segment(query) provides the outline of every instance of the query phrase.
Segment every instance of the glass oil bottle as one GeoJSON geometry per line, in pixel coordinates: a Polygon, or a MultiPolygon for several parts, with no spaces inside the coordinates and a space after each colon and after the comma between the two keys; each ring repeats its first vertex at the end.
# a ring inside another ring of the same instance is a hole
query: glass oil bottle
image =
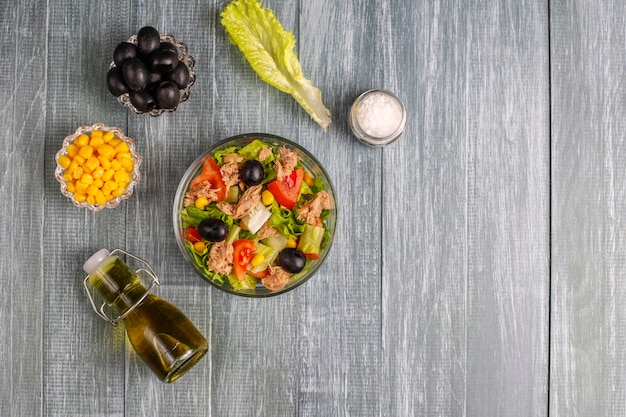
{"type": "Polygon", "coordinates": [[[178,308],[169,302],[150,293],[154,285],[159,285],[156,275],[145,261],[119,249],[110,251],[102,249],[90,257],[83,266],[87,276],[83,282],[93,308],[99,316],[114,325],[123,320],[129,341],[140,357],[162,381],[169,383],[174,381],[195,365],[208,352],[208,343],[202,334],[178,308]],[[134,271],[117,254],[123,254],[140,262],[146,267],[134,271]],[[104,300],[100,308],[96,307],[92,289],[104,300]],[[143,283],[141,276],[146,276],[152,281],[147,289],[143,283]]]}

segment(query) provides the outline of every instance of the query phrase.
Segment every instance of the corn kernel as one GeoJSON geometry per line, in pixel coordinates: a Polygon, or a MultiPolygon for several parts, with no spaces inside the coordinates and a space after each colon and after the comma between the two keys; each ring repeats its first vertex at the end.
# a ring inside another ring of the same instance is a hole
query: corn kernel
{"type": "Polygon", "coordinates": [[[208,199],[207,199],[203,197],[199,197],[195,202],[194,205],[199,209],[204,209],[209,203],[208,199]]]}
{"type": "Polygon", "coordinates": [[[78,153],[79,148],[76,144],[72,143],[73,144],[69,144],[67,148],[67,155],[71,158],[75,157],[78,153]]]}
{"type": "Polygon", "coordinates": [[[82,147],[88,145],[90,138],[85,134],[80,134],[76,139],[74,143],[79,147],[82,147]]]}
{"type": "Polygon", "coordinates": [[[251,265],[255,267],[261,265],[265,259],[265,257],[263,254],[259,253],[255,254],[251,261],[251,265]]]}
{"type": "Polygon", "coordinates": [[[80,181],[79,181],[75,183],[75,189],[76,193],[83,194],[87,194],[87,190],[89,186],[89,185],[84,183],[80,181]]]}
{"type": "Polygon", "coordinates": [[[115,136],[114,132],[108,131],[107,132],[103,134],[103,140],[104,142],[108,142],[115,137],[115,136]]]}
{"type": "Polygon", "coordinates": [[[78,202],[83,202],[87,200],[87,198],[86,194],[75,193],[74,195],[74,199],[78,202]]]}
{"type": "Polygon", "coordinates": [[[95,196],[96,194],[99,190],[99,188],[92,184],[93,185],[89,185],[87,189],[87,195],[90,196],[95,196]]]}
{"type": "Polygon", "coordinates": [[[90,185],[92,184],[94,180],[92,176],[89,174],[85,173],[81,176],[80,181],[81,182],[85,184],[90,185]]]}
{"type": "Polygon", "coordinates": [[[111,162],[111,168],[115,170],[116,171],[118,171],[122,169],[122,166],[118,160],[114,159],[111,162]]]}
{"type": "Polygon", "coordinates": [[[101,178],[97,178],[99,179],[94,179],[94,181],[92,185],[96,186],[99,189],[103,188],[104,182],[101,178]]]}
{"type": "Polygon", "coordinates": [[[114,173],[114,177],[115,181],[119,184],[126,184],[131,181],[130,180],[130,176],[126,171],[122,170],[119,170],[114,173]]]}
{"type": "Polygon", "coordinates": [[[114,181],[106,181],[103,187],[104,188],[106,188],[112,191],[114,191],[119,188],[119,185],[114,181]]]}
{"type": "Polygon", "coordinates": [[[91,132],[91,137],[102,137],[103,135],[103,131],[99,130],[94,130],[92,131],[91,132]]]}
{"type": "Polygon", "coordinates": [[[304,173],[303,180],[308,186],[313,186],[315,182],[314,179],[313,175],[309,172],[307,171],[304,173]]]}
{"type": "Polygon", "coordinates": [[[118,197],[124,192],[125,188],[121,187],[119,187],[111,192],[111,195],[114,197],[118,197]]]}
{"type": "Polygon", "coordinates": [[[82,167],[80,166],[79,166],[73,171],[72,176],[72,178],[77,180],[82,178],[81,177],[83,176],[84,172],[82,167]]]}
{"type": "Polygon", "coordinates": [[[116,158],[120,163],[123,169],[127,171],[128,172],[132,172],[132,171],[134,167],[134,163],[130,154],[131,153],[121,153],[116,156],[116,158]]]}
{"type": "Polygon", "coordinates": [[[63,174],[63,178],[66,183],[68,183],[74,180],[73,173],[68,171],[63,174]]]}
{"type": "Polygon", "coordinates": [[[74,193],[76,190],[75,182],[71,181],[70,181],[66,183],[66,187],[68,192],[74,193]]]}
{"type": "Polygon", "coordinates": [[[107,199],[104,194],[100,191],[98,191],[95,196],[96,203],[99,205],[104,205],[107,201],[107,199]]]}
{"type": "Polygon", "coordinates": [[[110,169],[111,167],[111,163],[110,159],[102,155],[99,155],[98,158],[102,167],[106,170],[110,169]]]}
{"type": "Polygon", "coordinates": [[[94,148],[88,145],[85,145],[80,148],[78,154],[83,157],[85,160],[92,156],[94,151],[94,148]]]}
{"type": "Polygon", "coordinates": [[[113,147],[117,146],[118,144],[122,142],[122,140],[121,139],[117,137],[114,137],[109,140],[108,144],[113,147]]]}
{"type": "Polygon", "coordinates": [[[100,179],[105,171],[105,170],[102,166],[98,166],[93,170],[92,175],[94,178],[95,179],[100,179]]]}
{"type": "Polygon", "coordinates": [[[100,146],[105,143],[102,137],[98,136],[92,136],[90,140],[89,145],[90,146],[95,149],[96,149],[100,146]]]}
{"type": "Polygon", "coordinates": [[[295,248],[297,247],[297,243],[295,239],[296,238],[290,237],[287,242],[286,245],[287,248],[295,248]]]}
{"type": "Polygon", "coordinates": [[[194,250],[199,253],[201,253],[205,251],[206,250],[206,246],[205,242],[201,241],[200,241],[193,244],[194,250]]]}
{"type": "Polygon", "coordinates": [[[95,204],[95,196],[91,195],[87,195],[86,200],[88,204],[93,205],[95,204]]]}
{"type": "Polygon", "coordinates": [[[67,169],[71,163],[72,162],[70,158],[66,155],[61,155],[58,159],[58,163],[63,169],[67,169]]]}
{"type": "Polygon", "coordinates": [[[121,142],[115,146],[115,150],[118,152],[130,152],[130,149],[128,145],[124,142],[121,142]]]}
{"type": "Polygon", "coordinates": [[[76,155],[73,159],[78,165],[83,165],[85,162],[87,160],[80,155],[76,155]]]}
{"type": "Polygon", "coordinates": [[[93,172],[96,168],[100,166],[100,162],[95,156],[91,156],[85,162],[85,166],[89,168],[90,172],[93,172]]]}
{"type": "Polygon", "coordinates": [[[112,179],[115,172],[115,170],[111,169],[107,169],[102,175],[101,177],[105,182],[110,180],[112,179]]]}
{"type": "Polygon", "coordinates": [[[262,204],[266,206],[271,205],[274,201],[275,199],[273,194],[268,190],[264,190],[261,196],[262,200],[262,204]]]}
{"type": "Polygon", "coordinates": [[[105,143],[105,144],[100,145],[97,149],[98,154],[105,157],[109,159],[113,159],[115,157],[116,151],[114,147],[110,145],[105,143]]]}

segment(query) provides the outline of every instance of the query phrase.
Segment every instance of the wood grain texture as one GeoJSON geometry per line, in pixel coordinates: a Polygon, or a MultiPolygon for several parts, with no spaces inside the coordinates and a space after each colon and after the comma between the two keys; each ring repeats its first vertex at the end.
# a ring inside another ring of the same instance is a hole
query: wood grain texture
{"type": "Polygon", "coordinates": [[[550,414],[556,416],[613,416],[626,414],[625,350],[626,298],[624,266],[626,257],[624,211],[626,207],[624,176],[626,169],[625,141],[626,137],[626,5],[620,1],[593,2],[581,0],[570,2],[551,2],[551,66],[553,119],[552,124],[553,205],[552,294],[552,321],[550,414]]]}
{"type": "Polygon", "coordinates": [[[463,2],[459,0],[358,2],[266,0],[286,29],[293,31],[303,72],[321,90],[334,122],[325,134],[291,98],[262,82],[224,32],[219,16],[228,0],[10,2],[0,0],[0,40],[6,59],[0,60],[0,114],[5,124],[0,133],[0,304],[1,416],[569,416],[610,416],[626,414],[624,330],[626,292],[621,284],[625,261],[622,213],[626,207],[624,184],[626,5],[616,0],[463,2]],[[312,280],[290,293],[262,301],[226,295],[201,280],[179,254],[172,225],[172,205],[179,179],[197,156],[219,140],[245,132],[267,132],[290,138],[310,150],[323,164],[334,184],[339,203],[338,227],[330,256],[312,280]],[[113,328],[93,314],[82,286],[84,260],[99,248],[124,248],[150,261],[163,282],[157,293],[180,307],[209,339],[211,353],[175,384],[160,383],[129,346],[122,328],[113,328]],[[190,99],[175,112],[156,118],[135,115],[120,106],[105,88],[105,77],[114,47],[146,24],[186,41],[196,61],[197,80],[190,99]],[[121,127],[135,141],[142,158],[141,181],[132,197],[118,208],[95,213],[73,207],[54,180],[54,156],[68,133],[98,121],[121,127]],[[378,149],[362,146],[351,134],[346,119],[351,102],[363,91],[380,86],[398,94],[410,111],[407,130],[397,143],[378,149]]]}

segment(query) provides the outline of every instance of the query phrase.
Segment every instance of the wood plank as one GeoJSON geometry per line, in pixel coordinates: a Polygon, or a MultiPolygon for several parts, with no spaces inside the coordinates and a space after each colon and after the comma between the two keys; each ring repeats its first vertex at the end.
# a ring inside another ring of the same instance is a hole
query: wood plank
{"type": "Polygon", "coordinates": [[[48,36],[46,116],[45,123],[45,187],[44,224],[42,228],[42,285],[44,289],[42,302],[43,350],[43,367],[41,375],[43,403],[41,413],[45,415],[122,415],[124,402],[124,334],[122,328],[113,328],[95,315],[84,292],[82,264],[94,252],[103,247],[114,248],[123,246],[125,238],[125,203],[113,210],[105,210],[97,213],[75,207],[59,191],[59,185],[54,178],[54,155],[62,145],[63,138],[82,125],[90,125],[99,121],[126,129],[126,116],[112,96],[108,93],[105,82],[111,55],[116,44],[115,39],[126,33],[128,9],[123,6],[101,2],[85,7],[77,3],[65,2],[48,5],[48,36]]]}
{"type": "Polygon", "coordinates": [[[547,410],[549,329],[548,311],[550,274],[549,255],[550,195],[549,142],[548,15],[545,1],[523,2],[476,2],[467,9],[467,97],[465,114],[467,126],[467,322],[467,383],[466,414],[472,416],[500,415],[515,416],[543,415],[547,410]]]}
{"type": "Polygon", "coordinates": [[[626,291],[623,286],[625,257],[625,223],[622,214],[626,208],[626,197],[623,174],[626,169],[625,141],[626,137],[626,91],[624,74],[626,59],[626,4],[622,1],[595,2],[580,0],[571,2],[550,2],[551,25],[552,135],[553,197],[552,254],[553,259],[550,415],[559,416],[612,416],[626,414],[626,380],[623,372],[626,362],[624,349],[626,316],[626,291]]]}
{"type": "Polygon", "coordinates": [[[41,180],[44,174],[45,157],[42,139],[45,135],[46,52],[45,25],[38,24],[45,19],[45,10],[27,2],[14,2],[4,6],[0,21],[0,44],[5,55],[0,64],[0,96],[4,98],[0,113],[5,131],[5,140],[0,141],[0,173],[2,180],[0,187],[0,237],[3,259],[0,263],[0,341],[0,360],[3,365],[0,370],[0,380],[6,384],[0,394],[0,415],[37,415],[41,409],[42,333],[42,295],[43,287],[41,258],[44,247],[40,245],[43,220],[44,185],[41,180]],[[33,30],[24,31],[23,26],[33,30]]]}
{"type": "Polygon", "coordinates": [[[383,156],[383,259],[382,284],[385,397],[384,415],[420,415],[437,416],[466,415],[466,358],[468,321],[466,315],[468,269],[467,190],[468,181],[467,92],[467,69],[470,59],[465,42],[470,17],[456,1],[420,2],[415,8],[389,7],[385,23],[385,37],[380,44],[390,44],[382,65],[385,69],[384,87],[397,93],[407,107],[409,121],[404,135],[395,143],[386,147],[383,156]],[[404,68],[413,68],[407,73],[404,68]]]}

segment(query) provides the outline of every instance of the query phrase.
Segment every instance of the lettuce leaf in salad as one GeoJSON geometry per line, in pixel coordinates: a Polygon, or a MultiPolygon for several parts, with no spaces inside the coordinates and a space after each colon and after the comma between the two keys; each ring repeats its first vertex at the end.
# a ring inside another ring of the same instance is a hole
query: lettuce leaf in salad
{"type": "Polygon", "coordinates": [[[253,69],[261,79],[279,90],[290,94],[313,119],[326,131],[331,122],[330,112],[323,104],[321,91],[313,85],[311,81],[304,77],[297,55],[293,50],[295,46],[295,38],[292,32],[284,30],[281,24],[275,16],[272,10],[261,7],[262,2],[255,0],[234,0],[226,6],[221,15],[221,22],[229,36],[231,42],[239,48],[253,69]]]}
{"type": "Polygon", "coordinates": [[[226,214],[219,209],[214,202],[203,209],[200,209],[193,205],[190,205],[181,212],[181,216],[183,220],[183,226],[185,227],[189,226],[198,227],[198,225],[202,220],[210,218],[217,218],[225,222],[229,227],[229,229],[233,227],[234,223],[234,218],[226,214]]]}

